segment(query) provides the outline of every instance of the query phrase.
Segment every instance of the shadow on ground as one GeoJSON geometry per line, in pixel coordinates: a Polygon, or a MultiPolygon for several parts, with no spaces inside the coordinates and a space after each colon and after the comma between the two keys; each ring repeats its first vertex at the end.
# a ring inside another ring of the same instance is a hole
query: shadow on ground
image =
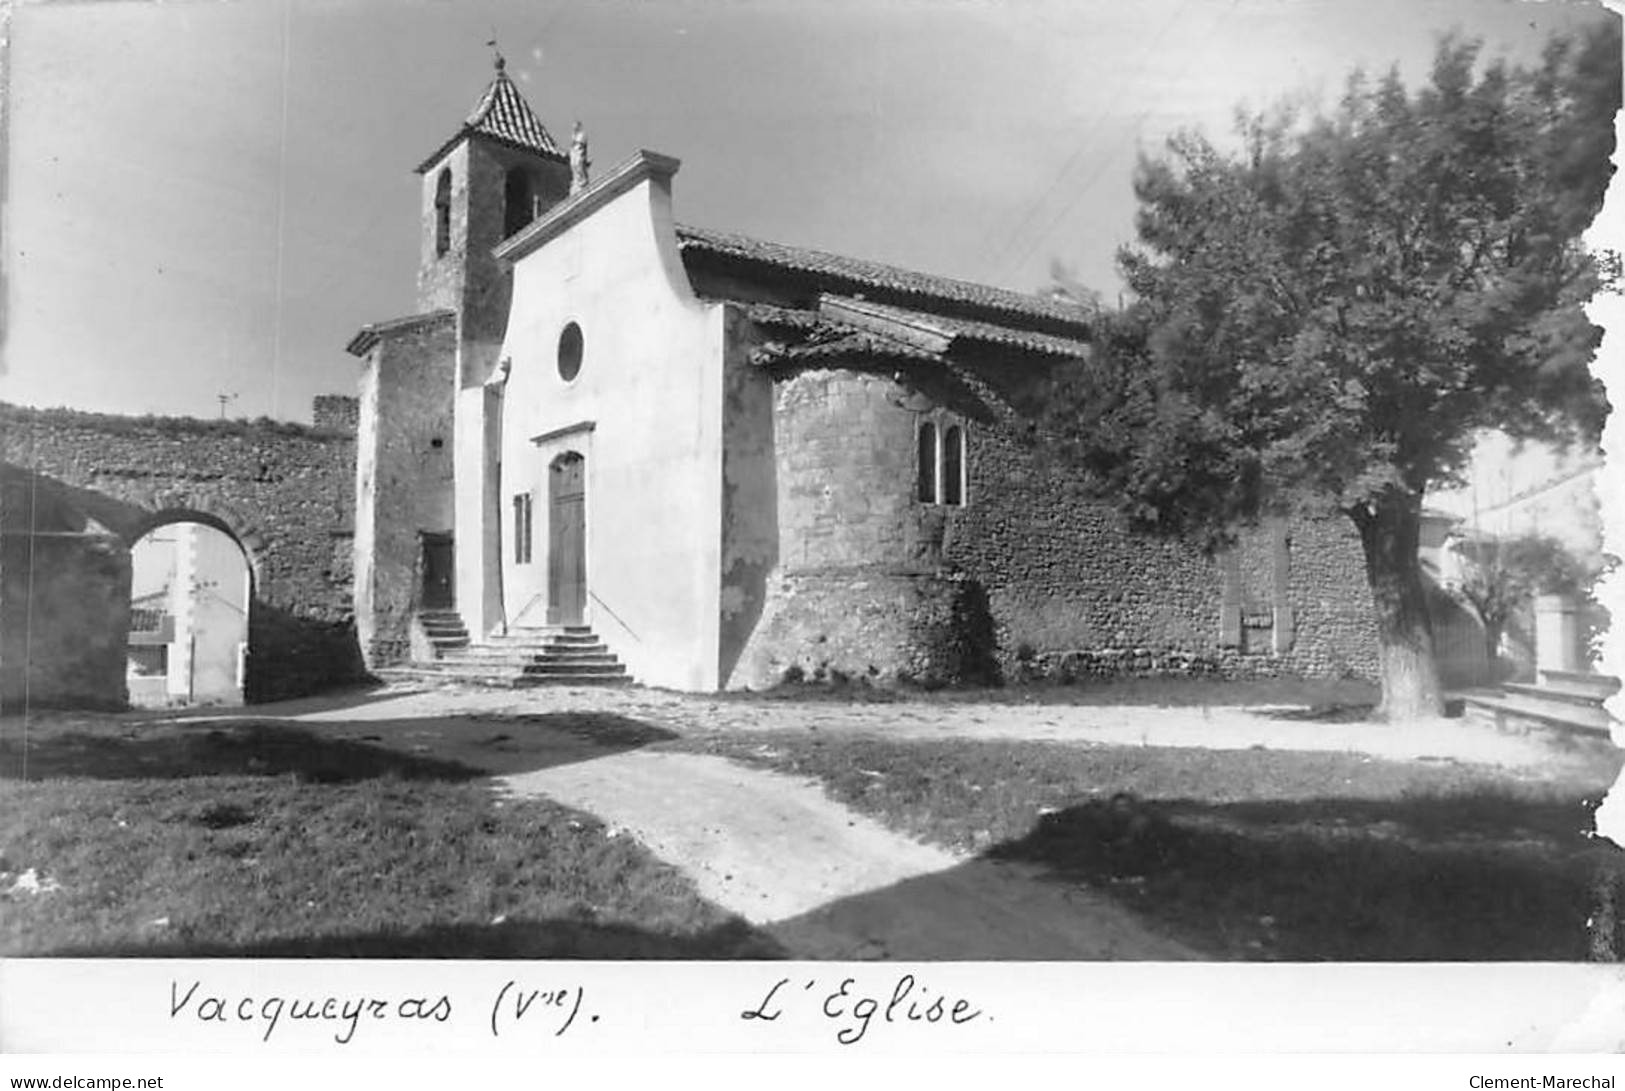
{"type": "Polygon", "coordinates": [[[1022,862],[978,857],[940,872],[913,877],[886,887],[832,901],[795,917],[762,926],[796,959],[825,960],[980,961],[1180,961],[1203,958],[1203,954],[1105,896],[1078,883],[1047,881],[1047,871],[1022,862]]]}
{"type": "Polygon", "coordinates": [[[991,848],[989,858],[1039,865],[1051,881],[1101,891],[1146,922],[1215,959],[1378,961],[1445,960],[1583,960],[1597,939],[1588,925],[1598,875],[1616,866],[1618,853],[1586,839],[1594,803],[1532,804],[1490,794],[1479,797],[1376,801],[1339,799],[1215,805],[1178,801],[1153,805],[1101,802],[1075,806],[1044,816],[1029,834],[991,848]]]}
{"type": "Polygon", "coordinates": [[[532,959],[649,960],[773,960],[788,957],[776,940],[738,919],[700,933],[685,935],[663,934],[624,924],[564,919],[518,920],[488,925],[436,925],[413,930],[278,938],[242,944],[194,943],[181,939],[75,945],[48,951],[37,957],[92,958],[532,959]]]}
{"type": "Polygon", "coordinates": [[[1532,805],[1488,796],[1461,800],[1369,801],[1332,799],[1292,803],[1121,805],[1089,803],[1045,815],[1027,835],[1000,844],[954,868],[842,899],[765,928],[797,958],[944,960],[1472,961],[1579,961],[1625,950],[1625,932],[1598,893],[1601,880],[1623,890],[1621,852],[1589,841],[1578,831],[1590,828],[1590,803],[1532,805]]]}
{"type": "Polygon", "coordinates": [[[40,780],[67,777],[98,779],[173,778],[225,775],[293,775],[315,783],[346,783],[387,776],[411,780],[466,781],[489,775],[531,771],[633,749],[677,737],[674,733],[618,714],[584,713],[328,722],[315,726],[238,716],[156,719],[148,717],[36,717],[32,722],[8,721],[0,730],[0,779],[40,780]]]}

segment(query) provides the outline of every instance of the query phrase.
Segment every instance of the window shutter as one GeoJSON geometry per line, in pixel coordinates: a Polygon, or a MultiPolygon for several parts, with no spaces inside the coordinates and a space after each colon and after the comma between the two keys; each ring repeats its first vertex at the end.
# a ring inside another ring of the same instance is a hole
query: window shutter
{"type": "Polygon", "coordinates": [[[1274,651],[1280,654],[1290,651],[1293,643],[1294,636],[1293,613],[1292,606],[1285,604],[1277,604],[1273,609],[1274,641],[1274,651]]]}
{"type": "Polygon", "coordinates": [[[1273,642],[1275,654],[1283,654],[1291,650],[1294,638],[1293,613],[1290,592],[1290,539],[1287,519],[1277,517],[1271,521],[1272,565],[1273,642]]]}
{"type": "Polygon", "coordinates": [[[1241,607],[1237,605],[1231,605],[1225,604],[1221,609],[1220,642],[1221,647],[1232,648],[1239,647],[1241,643],[1241,607]]]}
{"type": "Polygon", "coordinates": [[[1222,648],[1240,648],[1242,641],[1242,612],[1240,599],[1239,556],[1236,548],[1225,549],[1219,560],[1221,583],[1221,599],[1219,643],[1222,648]]]}

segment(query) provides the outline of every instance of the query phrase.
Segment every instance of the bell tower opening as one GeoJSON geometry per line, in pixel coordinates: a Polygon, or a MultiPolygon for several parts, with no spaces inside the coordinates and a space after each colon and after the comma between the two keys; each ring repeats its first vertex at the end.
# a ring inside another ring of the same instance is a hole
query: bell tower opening
{"type": "Polygon", "coordinates": [[[504,190],[504,237],[510,236],[521,230],[533,220],[536,212],[531,175],[524,167],[514,167],[507,171],[504,190]]]}
{"type": "Polygon", "coordinates": [[[451,232],[451,174],[450,167],[441,168],[437,178],[434,205],[435,257],[443,257],[450,248],[451,232]]]}

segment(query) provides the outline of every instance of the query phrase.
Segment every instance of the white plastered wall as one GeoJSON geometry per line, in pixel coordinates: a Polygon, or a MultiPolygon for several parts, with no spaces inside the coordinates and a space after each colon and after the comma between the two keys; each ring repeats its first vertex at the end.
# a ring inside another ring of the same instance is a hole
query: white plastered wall
{"type": "Polygon", "coordinates": [[[513,304],[501,356],[510,362],[501,408],[501,589],[506,622],[511,629],[545,625],[549,542],[548,465],[571,450],[585,456],[586,621],[642,683],[686,690],[712,690],[718,687],[718,603],[720,576],[723,308],[696,300],[683,272],[671,216],[670,176],[676,161],[642,152],[548,215],[503,249],[515,258],[513,304]],[[512,497],[526,490],[533,495],[534,528],[532,562],[517,563],[512,542],[512,497]],[[557,364],[560,334],[571,321],[580,326],[584,345],[580,372],[571,382],[561,378],[557,364]]]}

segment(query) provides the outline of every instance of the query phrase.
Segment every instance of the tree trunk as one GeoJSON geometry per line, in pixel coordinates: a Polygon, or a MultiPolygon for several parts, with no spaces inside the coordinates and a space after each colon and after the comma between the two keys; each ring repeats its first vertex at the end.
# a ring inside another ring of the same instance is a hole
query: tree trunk
{"type": "Polygon", "coordinates": [[[1504,622],[1486,622],[1484,624],[1484,641],[1489,681],[1493,682],[1498,680],[1499,655],[1504,626],[1504,622]]]}
{"type": "Polygon", "coordinates": [[[1378,719],[1400,722],[1442,715],[1443,703],[1434,650],[1432,629],[1418,554],[1420,526],[1420,497],[1393,491],[1369,509],[1357,509],[1350,514],[1360,532],[1377,625],[1382,698],[1376,714],[1378,719]]]}

